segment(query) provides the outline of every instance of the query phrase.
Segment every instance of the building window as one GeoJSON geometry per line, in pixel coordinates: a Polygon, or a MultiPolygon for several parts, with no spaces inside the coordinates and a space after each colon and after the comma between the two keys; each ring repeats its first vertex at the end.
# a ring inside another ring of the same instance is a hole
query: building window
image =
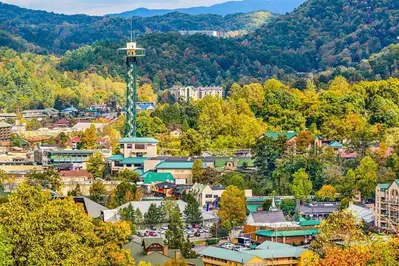
{"type": "Polygon", "coordinates": [[[135,149],[145,149],[145,144],[135,144],[135,149]]]}
{"type": "Polygon", "coordinates": [[[120,149],[124,149],[124,144],[120,144],[120,149]]]}
{"type": "Polygon", "coordinates": [[[132,144],[127,144],[127,149],[132,149],[132,144]]]}
{"type": "Polygon", "coordinates": [[[218,195],[215,195],[212,197],[217,198],[218,198],[218,195]]]}
{"type": "Polygon", "coordinates": [[[212,198],[212,194],[207,194],[206,193],[205,198],[212,198]]]}

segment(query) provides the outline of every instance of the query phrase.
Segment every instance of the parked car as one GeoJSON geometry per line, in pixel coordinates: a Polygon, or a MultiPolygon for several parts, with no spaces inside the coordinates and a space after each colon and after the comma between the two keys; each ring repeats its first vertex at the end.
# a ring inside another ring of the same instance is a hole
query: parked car
{"type": "Polygon", "coordinates": [[[147,230],[144,234],[145,238],[146,237],[150,236],[150,234],[147,230]]]}
{"type": "Polygon", "coordinates": [[[153,237],[157,236],[157,233],[153,231],[150,231],[149,234],[149,236],[153,236],[153,237]]]}
{"type": "Polygon", "coordinates": [[[203,233],[204,233],[204,229],[198,229],[198,231],[196,232],[203,233]]]}
{"type": "Polygon", "coordinates": [[[194,233],[192,232],[188,232],[187,235],[189,237],[193,237],[194,235],[194,233]]]}
{"type": "Polygon", "coordinates": [[[161,227],[161,229],[166,230],[169,228],[167,227],[169,226],[165,225],[161,227]]]}
{"type": "Polygon", "coordinates": [[[194,233],[195,238],[196,237],[200,237],[201,235],[198,231],[194,233]]]}

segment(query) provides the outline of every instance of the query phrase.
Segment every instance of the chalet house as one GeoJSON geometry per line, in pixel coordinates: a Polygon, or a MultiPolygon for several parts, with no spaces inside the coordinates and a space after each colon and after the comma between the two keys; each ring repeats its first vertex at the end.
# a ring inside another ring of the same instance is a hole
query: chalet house
{"type": "MultiPolygon", "coordinates": [[[[142,261],[148,263],[152,265],[162,265],[171,259],[175,259],[179,260],[183,258],[179,249],[168,249],[168,246],[164,242],[162,238],[149,238],[147,237],[142,240],[141,244],[133,241],[125,245],[123,248],[129,250],[131,255],[137,263],[142,261]]],[[[185,262],[190,266],[202,266],[204,265],[201,258],[195,259],[185,259],[185,262]]]]}

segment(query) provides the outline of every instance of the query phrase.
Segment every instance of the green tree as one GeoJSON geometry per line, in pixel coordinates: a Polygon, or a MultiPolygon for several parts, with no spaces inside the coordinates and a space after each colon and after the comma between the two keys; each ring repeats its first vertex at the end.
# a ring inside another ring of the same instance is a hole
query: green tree
{"type": "Polygon", "coordinates": [[[266,199],[262,206],[262,209],[265,211],[269,211],[270,207],[272,204],[272,199],[266,199]]]}
{"type": "Polygon", "coordinates": [[[161,209],[162,209],[161,207],[157,207],[157,205],[153,203],[151,203],[148,210],[144,215],[144,223],[148,226],[155,226],[160,224],[160,220],[162,219],[162,214],[163,216],[161,209]]]}
{"type": "Polygon", "coordinates": [[[78,183],[73,190],[69,191],[68,192],[68,196],[78,196],[82,195],[81,188],[80,190],[80,186],[78,183]]]}
{"type": "Polygon", "coordinates": [[[286,215],[292,215],[294,213],[296,205],[296,201],[293,199],[282,199],[280,204],[280,208],[282,212],[286,215]]]}
{"type": "Polygon", "coordinates": [[[276,160],[281,157],[284,153],[286,138],[280,137],[276,140],[272,138],[268,137],[263,137],[258,140],[255,146],[252,151],[255,156],[255,165],[262,176],[267,177],[271,177],[272,172],[276,169],[276,160]]]}
{"type": "Polygon", "coordinates": [[[144,224],[144,218],[142,213],[138,207],[135,212],[135,216],[136,222],[138,228],[143,228],[144,224]]]}
{"type": "Polygon", "coordinates": [[[62,184],[60,176],[58,171],[56,171],[53,167],[49,167],[42,171],[32,170],[34,171],[29,172],[28,176],[28,180],[33,183],[36,184],[40,184],[42,187],[54,190],[55,191],[60,191],[62,184]]]}
{"type": "Polygon", "coordinates": [[[105,164],[103,157],[103,155],[99,152],[95,152],[89,159],[87,163],[87,170],[91,173],[93,174],[94,178],[104,178],[105,164]]]}
{"type": "Polygon", "coordinates": [[[170,220],[167,231],[166,230],[165,237],[169,248],[174,249],[181,249],[184,242],[184,232],[183,223],[180,211],[178,207],[176,207],[174,211],[171,213],[170,220]]]}
{"type": "Polygon", "coordinates": [[[244,224],[246,217],[246,203],[245,194],[243,190],[241,190],[234,186],[230,186],[226,188],[226,191],[222,194],[219,207],[218,215],[223,225],[225,223],[232,227],[235,226],[240,226],[244,224]]]}
{"type": "Polygon", "coordinates": [[[3,266],[10,266],[14,264],[14,261],[12,256],[13,246],[9,237],[1,226],[0,227],[0,265],[3,266]]]}
{"type": "Polygon", "coordinates": [[[356,175],[354,170],[350,169],[349,169],[344,178],[344,180],[337,185],[337,188],[342,198],[352,199],[354,195],[354,191],[356,186],[356,175]]]}
{"type": "Polygon", "coordinates": [[[105,199],[106,195],[106,188],[102,181],[98,180],[94,180],[89,190],[90,195],[90,199],[98,203],[103,204],[104,204],[105,199]]]}
{"type": "Polygon", "coordinates": [[[118,213],[119,213],[120,216],[122,221],[124,221],[129,222],[132,233],[133,234],[137,233],[136,232],[136,212],[131,204],[130,203],[127,207],[119,209],[118,213]]]}
{"type": "Polygon", "coordinates": [[[115,201],[118,207],[128,202],[138,200],[141,198],[140,191],[136,184],[132,184],[128,182],[124,181],[117,186],[115,190],[115,195],[111,195],[110,198],[115,196],[115,201]]]}
{"type": "Polygon", "coordinates": [[[27,130],[37,130],[41,127],[41,123],[36,119],[32,119],[28,121],[27,120],[26,129],[27,130]]]}
{"type": "Polygon", "coordinates": [[[188,202],[183,212],[186,224],[200,224],[202,221],[202,212],[200,209],[200,205],[195,199],[194,201],[190,200],[190,202],[188,202]]]}
{"type": "Polygon", "coordinates": [[[198,254],[192,249],[192,245],[189,239],[189,237],[188,236],[184,242],[181,247],[181,251],[183,258],[188,259],[198,258],[198,254]]]}
{"type": "Polygon", "coordinates": [[[358,189],[361,193],[362,194],[362,198],[365,199],[370,198],[372,194],[375,189],[377,182],[377,171],[378,167],[377,163],[375,163],[371,157],[367,156],[360,161],[360,165],[356,168],[355,173],[357,182],[356,183],[358,189]]]}
{"type": "Polygon", "coordinates": [[[227,187],[231,185],[235,186],[240,189],[243,190],[246,188],[246,182],[242,174],[238,172],[230,172],[221,176],[221,178],[220,182],[222,186],[227,187]]]}
{"type": "Polygon", "coordinates": [[[310,179],[309,181],[309,176],[306,172],[305,169],[301,168],[293,175],[293,183],[291,187],[293,193],[295,198],[300,200],[305,201],[312,191],[312,183],[310,179]]]}
{"type": "Polygon", "coordinates": [[[203,163],[202,160],[198,159],[196,159],[193,164],[192,170],[193,180],[194,184],[195,182],[199,182],[204,171],[203,167],[203,163]]]}
{"type": "Polygon", "coordinates": [[[125,181],[130,182],[128,181],[137,182],[139,179],[139,174],[137,172],[130,170],[126,168],[121,171],[117,172],[116,176],[117,180],[125,181]]]}
{"type": "Polygon", "coordinates": [[[97,144],[97,135],[96,128],[94,124],[91,124],[90,128],[88,128],[85,130],[81,139],[82,145],[84,149],[86,149],[91,150],[96,148],[97,144]]]}
{"type": "Polygon", "coordinates": [[[181,149],[187,152],[189,156],[197,156],[201,155],[205,148],[205,145],[203,137],[193,129],[188,130],[182,134],[180,141],[181,141],[181,149]]]}

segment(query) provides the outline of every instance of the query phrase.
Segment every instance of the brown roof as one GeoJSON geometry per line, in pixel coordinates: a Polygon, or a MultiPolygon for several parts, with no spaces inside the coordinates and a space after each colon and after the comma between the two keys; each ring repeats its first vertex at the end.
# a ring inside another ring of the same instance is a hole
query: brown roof
{"type": "Polygon", "coordinates": [[[86,170],[64,170],[60,171],[60,176],[65,177],[82,177],[93,178],[93,175],[86,170]]]}

